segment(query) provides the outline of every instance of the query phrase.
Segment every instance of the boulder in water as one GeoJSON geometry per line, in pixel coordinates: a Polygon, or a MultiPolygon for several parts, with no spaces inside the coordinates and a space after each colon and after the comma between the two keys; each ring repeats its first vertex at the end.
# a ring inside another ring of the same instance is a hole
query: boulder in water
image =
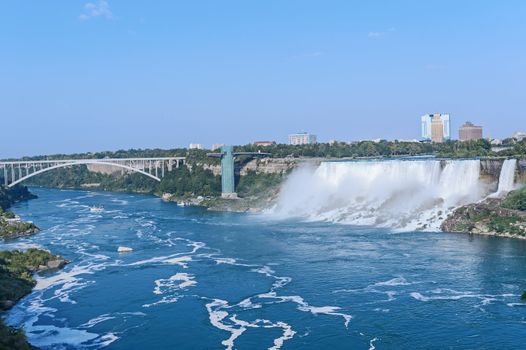
{"type": "Polygon", "coordinates": [[[119,246],[117,251],[120,253],[131,252],[134,250],[131,247],[119,246]]]}

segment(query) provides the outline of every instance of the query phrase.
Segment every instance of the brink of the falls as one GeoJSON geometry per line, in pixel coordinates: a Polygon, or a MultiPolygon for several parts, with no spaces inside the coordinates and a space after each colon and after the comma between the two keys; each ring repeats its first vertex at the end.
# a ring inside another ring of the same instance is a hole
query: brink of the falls
{"type": "MultiPolygon", "coordinates": [[[[441,223],[457,207],[482,200],[489,194],[489,187],[480,180],[480,160],[450,160],[442,161],[433,159],[427,160],[350,161],[346,162],[323,162],[317,168],[307,167],[301,168],[293,172],[282,188],[278,202],[271,212],[278,217],[297,217],[315,221],[326,221],[357,225],[371,225],[381,227],[388,227],[403,231],[416,230],[438,231],[441,223]]],[[[510,161],[503,165],[498,191],[509,191],[513,186],[513,174],[516,164],[510,161]]]]}

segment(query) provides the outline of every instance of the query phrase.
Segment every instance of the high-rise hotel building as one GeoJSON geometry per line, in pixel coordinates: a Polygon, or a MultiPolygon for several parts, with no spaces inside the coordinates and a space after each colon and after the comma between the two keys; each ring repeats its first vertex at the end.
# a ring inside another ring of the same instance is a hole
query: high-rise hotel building
{"type": "Polygon", "coordinates": [[[468,121],[468,122],[464,123],[459,129],[459,140],[462,141],[474,140],[478,140],[483,138],[483,130],[481,126],[477,126],[472,123],[468,121]]]}
{"type": "Polygon", "coordinates": [[[451,139],[450,126],[450,114],[444,114],[436,113],[434,114],[427,114],[421,117],[422,139],[425,140],[435,142],[443,142],[451,139]]]}

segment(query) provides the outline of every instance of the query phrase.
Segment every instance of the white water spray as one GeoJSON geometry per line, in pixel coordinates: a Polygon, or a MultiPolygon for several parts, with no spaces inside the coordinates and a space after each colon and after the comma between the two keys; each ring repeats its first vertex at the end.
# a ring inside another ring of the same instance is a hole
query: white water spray
{"type": "Polygon", "coordinates": [[[517,161],[516,159],[506,159],[503,164],[502,167],[499,178],[498,188],[497,192],[497,196],[501,196],[511,191],[515,188],[514,184],[517,161]]]}
{"type": "Polygon", "coordinates": [[[272,211],[275,215],[282,217],[299,217],[315,221],[319,220],[359,225],[371,225],[383,227],[390,227],[402,230],[438,230],[441,223],[453,209],[461,205],[478,201],[485,195],[484,186],[479,182],[480,168],[480,160],[447,160],[443,169],[439,160],[392,160],[386,161],[335,162],[324,162],[317,168],[304,168],[296,170],[284,185],[277,204],[272,211]]]}

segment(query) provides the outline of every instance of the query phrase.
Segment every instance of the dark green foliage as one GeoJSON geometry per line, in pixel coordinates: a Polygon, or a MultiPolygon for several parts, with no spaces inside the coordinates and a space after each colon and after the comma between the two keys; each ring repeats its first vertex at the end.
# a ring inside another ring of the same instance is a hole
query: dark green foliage
{"type": "Polygon", "coordinates": [[[19,278],[23,278],[32,282],[31,271],[35,271],[40,265],[46,265],[49,261],[58,259],[58,257],[46,251],[35,248],[29,248],[28,250],[23,252],[18,250],[10,251],[0,251],[0,267],[8,271],[16,277],[19,278]]]}
{"type": "Polygon", "coordinates": [[[503,217],[492,215],[490,218],[488,226],[492,231],[499,233],[505,233],[510,234],[523,235],[522,230],[518,227],[513,225],[521,221],[518,217],[503,217]]]}
{"type": "Polygon", "coordinates": [[[509,139],[509,140],[506,145],[503,141],[503,145],[509,146],[513,146],[512,148],[498,153],[500,154],[498,155],[502,155],[510,157],[524,157],[526,154],[526,139],[521,140],[523,141],[518,142],[514,142],[513,139],[509,139]]]}
{"type": "Polygon", "coordinates": [[[48,252],[39,249],[31,248],[25,252],[15,251],[0,251],[0,311],[8,307],[8,301],[16,302],[30,292],[35,283],[32,277],[32,273],[37,270],[40,265],[45,265],[50,261],[59,258],[48,252]]]}
{"type": "Polygon", "coordinates": [[[188,196],[192,195],[199,196],[216,196],[221,194],[221,181],[220,176],[214,176],[211,170],[205,169],[201,166],[194,165],[191,171],[186,165],[179,168],[175,168],[172,172],[166,174],[162,180],[159,187],[160,191],[177,195],[178,196],[188,196]]]}
{"type": "Polygon", "coordinates": [[[18,185],[11,188],[7,188],[0,184],[0,208],[5,209],[9,208],[13,204],[18,201],[31,199],[36,197],[35,195],[31,194],[26,186],[22,186],[18,185]]]}
{"type": "MultiPolygon", "coordinates": [[[[51,260],[57,259],[57,257],[50,253],[39,249],[29,249],[25,252],[15,251],[0,251],[0,311],[7,309],[15,302],[30,293],[36,282],[32,279],[32,272],[36,270],[40,265],[45,265],[51,260]]],[[[16,350],[37,349],[28,344],[25,336],[22,330],[7,327],[0,318],[0,350],[16,350]]]]}
{"type": "Polygon", "coordinates": [[[24,157],[19,160],[35,160],[58,159],[92,159],[115,158],[138,158],[161,157],[171,157],[186,156],[187,150],[182,148],[178,149],[170,149],[166,150],[160,149],[139,149],[119,150],[114,152],[110,151],[69,154],[63,154],[45,155],[30,157],[24,157]]]}
{"type": "Polygon", "coordinates": [[[23,331],[19,329],[12,328],[4,324],[3,320],[0,319],[0,350],[30,350],[37,349],[29,344],[23,331]]]}
{"type": "Polygon", "coordinates": [[[521,296],[521,300],[526,300],[526,291],[524,291],[521,296]]]}
{"type": "Polygon", "coordinates": [[[240,177],[236,190],[239,196],[242,197],[258,196],[263,192],[269,189],[274,188],[279,186],[283,179],[283,175],[279,174],[256,173],[255,171],[250,171],[244,176],[240,177]]]}
{"type": "Polygon", "coordinates": [[[337,158],[350,157],[354,158],[365,157],[390,157],[424,155],[433,155],[447,157],[468,157],[485,156],[491,154],[491,144],[486,140],[479,140],[462,142],[458,141],[450,141],[443,143],[413,142],[403,142],[382,140],[378,142],[368,141],[355,142],[350,144],[338,142],[331,144],[323,143],[304,145],[291,145],[277,144],[269,146],[262,146],[248,145],[236,147],[235,151],[246,151],[255,152],[259,151],[272,153],[272,157],[326,157],[337,158]]]}
{"type": "Polygon", "coordinates": [[[39,231],[38,227],[32,223],[28,222],[20,222],[8,223],[0,218],[0,238],[7,239],[11,239],[18,238],[22,236],[35,233],[39,231]]]}
{"type": "Polygon", "coordinates": [[[523,188],[519,190],[513,191],[506,197],[502,203],[502,207],[510,209],[520,210],[522,211],[526,211],[526,187],[523,188]]]}

